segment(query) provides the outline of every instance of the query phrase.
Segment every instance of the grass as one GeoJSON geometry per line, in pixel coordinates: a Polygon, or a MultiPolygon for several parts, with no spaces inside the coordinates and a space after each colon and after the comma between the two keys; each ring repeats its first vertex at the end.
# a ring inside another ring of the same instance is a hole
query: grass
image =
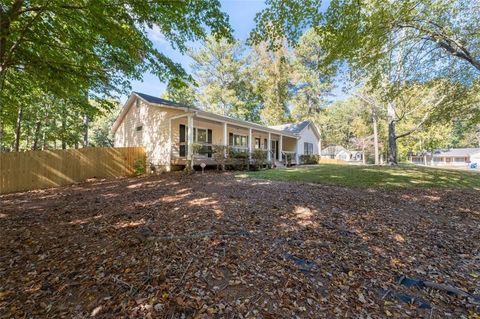
{"type": "Polygon", "coordinates": [[[448,169],[431,168],[409,165],[405,165],[393,167],[389,166],[371,166],[349,165],[322,164],[318,165],[303,166],[285,169],[248,172],[237,176],[282,181],[294,181],[318,183],[322,184],[352,187],[390,187],[413,188],[417,187],[424,188],[461,188],[480,189],[480,173],[475,171],[467,171],[448,169]]]}

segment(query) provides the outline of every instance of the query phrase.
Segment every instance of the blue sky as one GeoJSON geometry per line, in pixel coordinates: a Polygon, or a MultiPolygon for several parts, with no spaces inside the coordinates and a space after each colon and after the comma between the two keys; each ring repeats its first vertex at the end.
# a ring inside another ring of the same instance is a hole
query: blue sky
{"type": "MultiPolygon", "coordinates": [[[[265,8],[265,4],[263,0],[221,0],[222,9],[229,17],[230,24],[234,30],[234,37],[244,42],[248,37],[250,32],[255,26],[254,20],[256,13],[265,8]]],[[[164,39],[158,29],[154,29],[149,32],[149,37],[152,41],[157,49],[170,57],[173,61],[181,64],[187,72],[190,72],[191,58],[186,55],[183,55],[177,51],[171,48],[170,44],[164,39]]],[[[166,90],[166,83],[162,83],[158,78],[150,73],[145,73],[142,81],[133,81],[131,84],[132,90],[155,96],[159,96],[166,90]]],[[[121,96],[121,103],[126,102],[127,96],[121,96]]],[[[192,44],[193,48],[197,45],[192,44]]]]}

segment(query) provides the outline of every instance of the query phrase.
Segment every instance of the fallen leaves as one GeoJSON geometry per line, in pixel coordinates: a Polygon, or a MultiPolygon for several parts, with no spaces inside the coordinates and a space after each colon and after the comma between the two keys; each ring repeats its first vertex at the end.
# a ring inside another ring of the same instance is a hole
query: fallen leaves
{"type": "Polygon", "coordinates": [[[479,294],[480,284],[480,199],[476,191],[422,190],[367,190],[292,183],[236,180],[231,174],[211,174],[201,175],[170,174],[151,178],[124,179],[0,197],[0,226],[2,230],[0,250],[0,317],[103,317],[218,318],[234,316],[248,318],[415,317],[430,316],[475,317],[479,310],[476,304],[435,289],[412,289],[398,284],[395,278],[402,274],[447,286],[457,287],[470,294],[479,294]]]}

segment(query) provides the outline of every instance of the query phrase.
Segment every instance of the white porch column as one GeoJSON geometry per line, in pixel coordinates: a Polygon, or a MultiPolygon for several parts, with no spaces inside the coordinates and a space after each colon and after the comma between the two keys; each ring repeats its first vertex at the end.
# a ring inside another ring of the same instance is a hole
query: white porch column
{"type": "Polygon", "coordinates": [[[172,120],[170,117],[169,121],[168,132],[168,162],[166,170],[169,172],[170,170],[171,172],[172,158],[172,145],[173,147],[172,138],[172,120]]]}
{"type": "Polygon", "coordinates": [[[249,159],[253,158],[252,157],[252,130],[253,129],[249,128],[249,132],[248,145],[249,155],[249,159]]]}
{"type": "Polygon", "coordinates": [[[279,157],[280,162],[283,162],[283,154],[282,156],[283,148],[283,137],[284,136],[280,135],[279,140],[279,155],[280,159],[279,157]]]}
{"type": "MultiPolygon", "coordinates": [[[[228,145],[228,136],[227,123],[225,122],[223,122],[223,144],[226,148],[228,145]]],[[[225,147],[224,156],[225,158],[227,155],[227,150],[225,147]]]]}
{"type": "Polygon", "coordinates": [[[295,159],[296,165],[299,165],[300,164],[299,159],[299,153],[298,144],[299,140],[297,139],[296,138],[295,145],[295,159]]]}
{"type": "Polygon", "coordinates": [[[193,146],[193,114],[189,114],[187,118],[188,120],[188,129],[187,136],[188,134],[187,151],[187,159],[191,160],[191,165],[193,168],[193,160],[192,156],[193,154],[192,150],[193,146]]]}
{"type": "Polygon", "coordinates": [[[271,134],[269,131],[268,135],[267,150],[267,160],[270,161],[272,160],[271,153],[271,134]]]}

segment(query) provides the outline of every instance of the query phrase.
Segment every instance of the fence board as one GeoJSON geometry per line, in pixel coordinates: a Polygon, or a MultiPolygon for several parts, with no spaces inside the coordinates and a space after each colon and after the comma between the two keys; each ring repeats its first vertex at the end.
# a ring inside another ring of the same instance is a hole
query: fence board
{"type": "Polygon", "coordinates": [[[134,165],[136,161],[141,160],[145,169],[146,161],[145,150],[141,147],[127,147],[123,148],[93,148],[58,150],[0,153],[0,194],[61,186],[83,181],[89,178],[111,178],[132,175],[134,171],[134,165]]]}
{"type": "Polygon", "coordinates": [[[347,164],[347,162],[343,160],[337,159],[335,159],[321,158],[319,162],[321,164],[347,164]]]}

